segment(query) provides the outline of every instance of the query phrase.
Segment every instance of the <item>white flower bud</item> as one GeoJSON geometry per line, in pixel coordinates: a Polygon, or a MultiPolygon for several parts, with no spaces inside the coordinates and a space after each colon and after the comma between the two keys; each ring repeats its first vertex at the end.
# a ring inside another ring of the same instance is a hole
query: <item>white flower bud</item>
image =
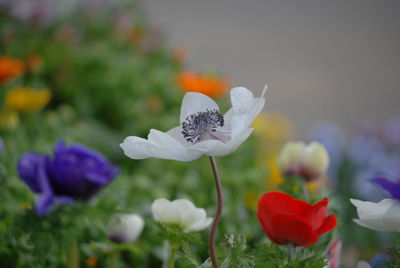
{"type": "Polygon", "coordinates": [[[107,231],[107,235],[110,240],[116,243],[130,243],[136,241],[140,235],[143,229],[144,225],[144,221],[139,215],[135,214],[126,214],[118,213],[113,215],[109,222],[107,231]]]}
{"type": "Polygon", "coordinates": [[[278,161],[280,167],[283,173],[289,175],[294,175],[299,176],[303,178],[308,181],[311,181],[319,178],[325,174],[329,164],[329,156],[324,146],[317,142],[312,142],[308,145],[302,142],[288,142],[284,147],[281,152],[278,161]]]}
{"type": "Polygon", "coordinates": [[[304,153],[304,157],[303,161],[304,165],[311,167],[313,170],[317,171],[317,173],[321,174],[325,174],[329,164],[329,156],[324,146],[321,144],[317,142],[311,142],[307,147],[304,153]]]}
{"type": "Polygon", "coordinates": [[[179,199],[172,201],[170,201],[164,198],[159,198],[154,201],[151,207],[152,212],[154,220],[162,223],[166,225],[176,225],[182,228],[184,232],[200,231],[208,227],[211,223],[213,219],[207,217],[206,212],[203,208],[196,208],[192,202],[188,200],[184,199],[179,199]]]}
{"type": "Polygon", "coordinates": [[[302,157],[302,154],[306,147],[306,144],[303,142],[289,142],[287,143],[286,143],[281,152],[278,161],[279,167],[283,170],[291,168],[296,165],[297,165],[299,161],[302,157]]]}

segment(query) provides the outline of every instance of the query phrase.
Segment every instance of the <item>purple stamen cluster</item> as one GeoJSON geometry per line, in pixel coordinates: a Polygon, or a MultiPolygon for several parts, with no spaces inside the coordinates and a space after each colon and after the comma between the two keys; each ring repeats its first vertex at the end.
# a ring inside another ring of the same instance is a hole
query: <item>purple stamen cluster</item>
{"type": "Polygon", "coordinates": [[[218,127],[224,127],[224,118],[222,114],[218,110],[214,109],[215,110],[208,110],[189,115],[182,124],[182,130],[181,132],[186,140],[191,143],[197,142],[201,140],[201,136],[205,133],[215,132],[218,127]]]}

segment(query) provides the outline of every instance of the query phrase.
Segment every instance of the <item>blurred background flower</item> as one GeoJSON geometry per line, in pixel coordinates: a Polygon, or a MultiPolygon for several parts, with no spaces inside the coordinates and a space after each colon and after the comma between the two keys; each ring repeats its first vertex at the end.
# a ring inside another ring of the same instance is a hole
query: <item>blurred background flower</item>
{"type": "Polygon", "coordinates": [[[224,96],[227,93],[229,85],[228,81],[224,78],[215,75],[209,74],[199,74],[192,71],[183,71],[177,76],[177,80],[180,87],[184,92],[197,92],[210,96],[208,97],[217,98],[224,96]]]}
{"type": "Polygon", "coordinates": [[[21,178],[30,188],[35,193],[39,194],[39,198],[36,202],[36,210],[40,216],[46,215],[54,204],[70,204],[78,200],[86,201],[101,189],[110,183],[118,173],[118,168],[110,164],[102,155],[79,144],[74,144],[69,147],[62,141],[59,141],[54,150],[54,156],[51,158],[47,156],[36,153],[27,153],[22,156],[18,163],[18,171],[21,178]]]}
{"type": "Polygon", "coordinates": [[[9,81],[11,79],[22,75],[25,69],[25,65],[24,65],[23,61],[7,56],[0,56],[0,85],[5,83],[9,81]]]}
{"type": "Polygon", "coordinates": [[[31,113],[36,111],[42,108],[48,104],[50,100],[51,96],[50,90],[46,89],[36,89],[25,87],[16,87],[9,90],[6,95],[5,100],[5,104],[8,109],[22,113],[31,113]]]}

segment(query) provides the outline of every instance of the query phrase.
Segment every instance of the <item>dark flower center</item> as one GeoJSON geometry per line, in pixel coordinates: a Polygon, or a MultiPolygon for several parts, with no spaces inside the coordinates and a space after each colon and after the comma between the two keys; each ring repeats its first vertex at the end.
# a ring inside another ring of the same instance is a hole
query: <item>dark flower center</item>
{"type": "Polygon", "coordinates": [[[181,132],[186,140],[191,143],[195,143],[202,140],[208,139],[212,137],[212,132],[215,132],[218,127],[224,127],[224,119],[222,114],[218,110],[214,109],[215,110],[208,110],[189,115],[182,124],[182,130],[181,132]]]}

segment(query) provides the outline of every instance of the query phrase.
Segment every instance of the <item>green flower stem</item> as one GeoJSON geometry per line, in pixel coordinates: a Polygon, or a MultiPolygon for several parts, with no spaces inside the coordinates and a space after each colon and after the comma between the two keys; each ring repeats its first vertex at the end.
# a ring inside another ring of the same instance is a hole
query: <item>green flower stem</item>
{"type": "Polygon", "coordinates": [[[222,215],[223,205],[223,197],[222,186],[220,177],[216,161],[214,157],[209,157],[213,172],[214,176],[217,194],[217,199],[218,203],[216,215],[214,219],[210,230],[209,239],[209,252],[212,264],[214,268],[219,268],[219,267],[216,255],[215,244],[215,237],[219,221],[220,221],[222,215]]]}
{"type": "Polygon", "coordinates": [[[111,268],[118,268],[119,266],[119,250],[116,250],[111,252],[111,268]]]}
{"type": "Polygon", "coordinates": [[[176,255],[177,249],[180,248],[176,245],[170,244],[169,246],[170,250],[169,248],[169,254],[168,259],[167,268],[173,268],[175,267],[176,255]]]}
{"type": "Polygon", "coordinates": [[[79,247],[78,243],[76,239],[74,239],[71,244],[71,246],[67,254],[68,258],[67,263],[67,268],[79,268],[80,266],[79,247]]]}
{"type": "Polygon", "coordinates": [[[288,246],[288,263],[290,263],[294,257],[295,249],[293,244],[291,243],[289,243],[288,246]]]}

